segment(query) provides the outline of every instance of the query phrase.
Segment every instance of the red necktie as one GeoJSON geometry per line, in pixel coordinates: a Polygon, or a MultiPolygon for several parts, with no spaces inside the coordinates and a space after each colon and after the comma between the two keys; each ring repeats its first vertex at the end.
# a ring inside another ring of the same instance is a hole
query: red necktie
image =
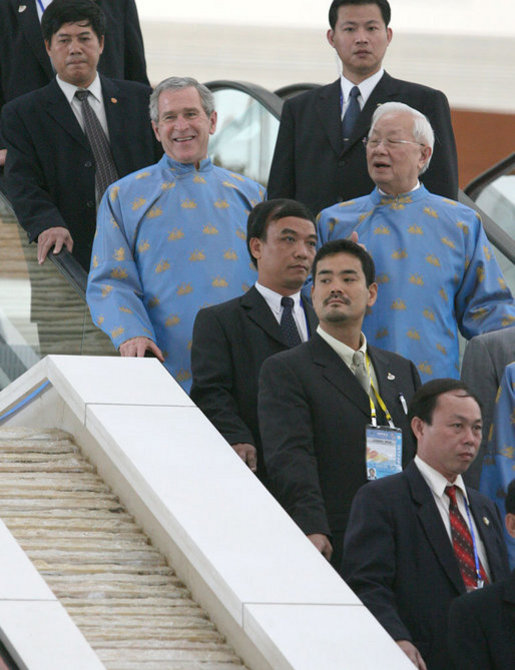
{"type": "MultiPolygon", "coordinates": [[[[476,589],[478,578],[476,568],[472,538],[470,531],[465,521],[458,508],[456,497],[456,486],[446,486],[445,491],[450,500],[449,513],[452,543],[461,574],[467,590],[476,589]]],[[[485,584],[489,582],[483,567],[480,562],[479,567],[481,578],[485,584]]]]}

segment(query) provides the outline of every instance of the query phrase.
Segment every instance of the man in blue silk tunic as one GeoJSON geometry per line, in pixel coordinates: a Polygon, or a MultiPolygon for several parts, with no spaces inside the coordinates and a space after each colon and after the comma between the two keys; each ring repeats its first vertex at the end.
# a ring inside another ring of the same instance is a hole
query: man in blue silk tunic
{"type": "Polygon", "coordinates": [[[372,344],[398,353],[414,362],[423,381],[439,377],[459,377],[458,327],[467,339],[484,332],[511,326],[515,321],[515,304],[475,211],[454,201],[429,193],[417,178],[427,167],[431,156],[434,137],[430,124],[421,113],[401,103],[385,103],[376,110],[367,143],[367,161],[369,173],[377,186],[370,195],[326,208],[319,216],[319,244],[356,233],[375,261],[379,286],[377,301],[364,320],[364,333],[372,344]]]}
{"type": "Polygon", "coordinates": [[[110,187],[100,206],[88,285],[87,298],[94,322],[109,335],[122,356],[144,356],[147,351],[160,360],[187,392],[191,384],[190,349],[194,318],[200,308],[227,300],[243,293],[255,283],[256,273],[249,261],[246,246],[246,220],[250,211],[264,196],[264,189],[258,184],[242,176],[214,166],[207,157],[209,135],[215,132],[216,116],[211,92],[193,79],[172,77],[158,85],[151,96],[150,111],[154,131],[166,154],[157,164],[127,176],[110,187]]]}

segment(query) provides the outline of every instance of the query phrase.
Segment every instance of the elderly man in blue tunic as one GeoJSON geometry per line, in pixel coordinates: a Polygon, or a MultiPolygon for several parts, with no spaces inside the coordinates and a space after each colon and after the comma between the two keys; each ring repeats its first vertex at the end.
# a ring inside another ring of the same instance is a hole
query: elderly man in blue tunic
{"type": "Polygon", "coordinates": [[[420,112],[402,103],[391,102],[381,105],[375,112],[366,145],[368,171],[376,186],[371,194],[324,209],[319,216],[319,244],[356,233],[375,261],[379,286],[378,299],[365,318],[363,331],[372,344],[398,353],[414,362],[424,382],[435,377],[459,377],[458,327],[467,339],[484,332],[507,327],[515,322],[515,304],[475,211],[454,201],[432,194],[419,182],[418,177],[429,165],[435,137],[428,121],[420,112]]]}
{"type": "Polygon", "coordinates": [[[87,299],[94,322],[109,335],[122,356],[143,356],[148,352],[158,358],[187,392],[191,384],[190,351],[193,322],[199,308],[227,300],[243,293],[255,282],[256,274],[249,262],[246,246],[246,222],[249,212],[264,196],[264,188],[249,179],[213,165],[207,156],[209,136],[215,132],[216,124],[213,96],[207,88],[191,78],[172,77],[158,84],[150,99],[150,116],[155,134],[166,152],[158,163],[131,174],[110,186],[100,205],[88,284],[87,299]]]}

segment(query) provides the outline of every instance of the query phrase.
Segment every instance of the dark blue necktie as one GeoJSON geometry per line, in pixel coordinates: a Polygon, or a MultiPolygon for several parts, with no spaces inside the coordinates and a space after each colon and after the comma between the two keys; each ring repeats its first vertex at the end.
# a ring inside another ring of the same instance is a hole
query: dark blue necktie
{"type": "Polygon", "coordinates": [[[290,297],[282,297],[281,304],[283,306],[283,310],[280,323],[280,327],[285,341],[289,348],[293,347],[301,343],[301,339],[293,317],[292,310],[295,301],[290,297]]]}
{"type": "Polygon", "coordinates": [[[355,85],[351,90],[349,96],[349,101],[342,123],[342,128],[344,141],[348,140],[351,136],[358,118],[361,112],[358,100],[358,96],[360,95],[360,89],[355,85]]]}

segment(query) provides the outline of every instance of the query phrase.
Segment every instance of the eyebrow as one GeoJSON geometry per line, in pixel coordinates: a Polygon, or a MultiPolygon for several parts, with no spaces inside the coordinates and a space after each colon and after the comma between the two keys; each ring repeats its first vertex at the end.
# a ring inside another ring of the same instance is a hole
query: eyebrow
{"type": "MultiPolygon", "coordinates": [[[[345,269],[347,270],[342,270],[337,272],[336,274],[341,275],[356,275],[359,273],[355,270],[351,269],[345,269]]],[[[336,273],[332,270],[327,269],[323,269],[319,271],[317,271],[317,276],[326,275],[333,275],[336,273]]]]}
{"type": "MultiPolygon", "coordinates": [[[[301,235],[296,230],[288,228],[285,228],[281,229],[280,234],[290,234],[298,236],[301,235]]],[[[317,236],[315,232],[314,232],[310,234],[307,236],[316,240],[317,236]]]]}
{"type": "MultiPolygon", "coordinates": [[[[468,418],[462,415],[456,414],[455,414],[451,416],[451,420],[455,420],[457,419],[464,422],[469,423],[469,420],[468,418]]],[[[482,423],[482,418],[477,418],[473,419],[470,423],[482,423]]]]}

